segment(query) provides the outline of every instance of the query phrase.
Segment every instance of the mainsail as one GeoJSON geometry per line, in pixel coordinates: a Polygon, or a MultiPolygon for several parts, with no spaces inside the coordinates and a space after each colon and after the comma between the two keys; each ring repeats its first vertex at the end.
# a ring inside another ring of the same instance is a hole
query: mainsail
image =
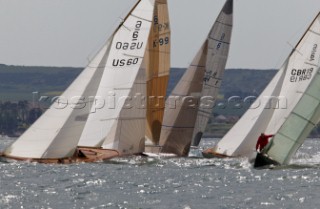
{"type": "Polygon", "coordinates": [[[9,158],[22,159],[60,159],[72,157],[76,148],[86,121],[93,103],[92,96],[96,95],[97,91],[105,65],[106,58],[109,48],[110,42],[108,41],[107,43],[100,51],[90,63],[76,79],[67,89],[35,123],[20,137],[4,151],[4,156],[9,158]]]}
{"type": "Polygon", "coordinates": [[[212,110],[220,88],[226,64],[228,56],[232,30],[232,23],[233,1],[227,1],[225,6],[221,13],[218,17],[216,21],[216,25],[212,29],[209,36],[207,56],[206,64],[205,73],[201,95],[201,99],[211,99],[210,104],[211,105],[205,104],[200,105],[198,112],[192,139],[191,146],[198,146],[200,142],[202,136],[206,128],[208,122],[211,117],[212,119],[212,110]]]}
{"type": "MultiPolygon", "coordinates": [[[[154,5],[154,0],[139,0],[135,5],[123,22],[88,66],[68,88],[34,124],[17,140],[4,151],[3,156],[10,158],[25,160],[33,160],[41,162],[61,162],[64,160],[69,160],[74,157],[79,140],[84,146],[95,145],[105,146],[106,136],[111,137],[112,131],[118,131],[114,139],[119,146],[114,149],[123,148],[120,153],[125,151],[126,141],[119,141],[120,138],[118,133],[122,130],[114,125],[117,122],[128,129],[134,129],[136,126],[130,128],[126,121],[134,121],[139,120],[140,127],[136,132],[140,130],[141,134],[130,134],[129,130],[127,133],[131,137],[139,135],[142,139],[144,135],[145,116],[144,110],[135,111],[136,115],[132,116],[128,111],[122,110],[124,105],[124,97],[131,95],[133,91],[144,93],[145,83],[141,82],[145,69],[141,67],[151,24],[154,5]],[[115,108],[110,105],[108,109],[104,103],[113,99],[115,108]],[[121,120],[124,118],[128,120],[121,120]],[[108,98],[109,95],[112,99],[108,98]]],[[[135,143],[127,142],[129,147],[135,143]]],[[[139,148],[133,147],[131,148],[136,150],[139,148]]]]}
{"type": "Polygon", "coordinates": [[[266,165],[267,160],[264,159],[261,163],[261,158],[271,159],[270,160],[272,163],[281,164],[287,164],[298,149],[315,126],[319,123],[320,119],[320,94],[319,96],[320,88],[320,68],[316,74],[316,75],[303,95],[300,100],[295,107],[272,140],[270,146],[263,150],[263,154],[256,158],[255,167],[266,165]]]}
{"type": "Polygon", "coordinates": [[[282,125],[303,95],[306,89],[312,80],[314,76],[320,60],[320,50],[317,49],[320,44],[320,36],[319,38],[320,26],[319,15],[318,15],[303,36],[300,41],[289,56],[285,63],[255,102],[227,134],[218,142],[216,146],[203,152],[204,156],[251,156],[255,151],[255,146],[258,138],[261,133],[276,134],[282,125]]]}
{"type": "MultiPolygon", "coordinates": [[[[97,105],[92,109],[85,126],[78,145],[78,152],[88,158],[87,153],[104,150],[107,156],[109,151],[118,155],[128,155],[142,152],[144,148],[145,124],[145,108],[142,102],[142,98],[145,94],[145,73],[146,69],[143,61],[150,32],[154,7],[154,0],[141,0],[128,16],[111,39],[112,40],[105,67],[97,93],[97,105]]],[[[97,152],[94,158],[105,158],[97,152]]]]}
{"type": "Polygon", "coordinates": [[[161,127],[163,119],[167,86],[169,78],[170,66],[170,41],[171,43],[169,15],[167,0],[156,0],[151,31],[145,56],[145,60],[147,71],[147,111],[146,134],[146,145],[157,145],[159,142],[161,127]]]}
{"type": "MultiPolygon", "coordinates": [[[[167,101],[160,139],[161,152],[166,153],[173,153],[183,157],[188,154],[191,142],[193,138],[200,138],[206,126],[212,110],[221,82],[229,50],[230,41],[231,37],[233,12],[233,0],[227,0],[223,8],[213,26],[207,38],[187,70],[172,92],[167,101]],[[203,104],[202,99],[206,99],[207,104],[203,104]]],[[[194,140],[199,142],[199,139],[194,140]]]]}
{"type": "Polygon", "coordinates": [[[291,158],[309,135],[313,128],[319,123],[320,119],[320,98],[319,94],[320,90],[320,68],[315,77],[312,81],[307,89],[293,110],[289,115],[277,133],[273,138],[269,147],[263,150],[263,154],[261,154],[256,158],[255,167],[263,166],[269,164],[264,162],[269,162],[277,164],[288,164],[291,158]]]}

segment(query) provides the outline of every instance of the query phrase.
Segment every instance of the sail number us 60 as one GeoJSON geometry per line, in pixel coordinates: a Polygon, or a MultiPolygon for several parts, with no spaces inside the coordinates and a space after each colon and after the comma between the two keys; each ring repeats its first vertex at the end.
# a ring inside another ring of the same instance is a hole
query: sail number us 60
{"type": "MultiPolygon", "coordinates": [[[[127,49],[134,50],[138,50],[142,48],[144,43],[138,41],[140,30],[142,26],[142,21],[138,20],[136,23],[134,31],[132,35],[132,41],[131,43],[125,42],[117,42],[116,45],[116,49],[119,50],[129,50],[127,49]]],[[[130,58],[128,59],[114,59],[112,63],[113,66],[115,67],[119,66],[121,67],[126,65],[127,66],[134,65],[138,64],[139,60],[139,58],[130,58]]]]}
{"type": "Polygon", "coordinates": [[[134,65],[138,63],[139,62],[139,58],[132,58],[128,59],[114,59],[112,65],[115,67],[119,66],[121,67],[126,65],[127,66],[134,65]]]}

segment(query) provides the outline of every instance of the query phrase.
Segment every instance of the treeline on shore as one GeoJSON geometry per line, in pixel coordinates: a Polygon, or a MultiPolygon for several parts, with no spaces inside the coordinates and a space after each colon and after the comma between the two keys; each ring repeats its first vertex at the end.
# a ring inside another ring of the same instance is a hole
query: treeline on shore
{"type": "Polygon", "coordinates": [[[42,114],[43,110],[37,107],[34,107],[30,106],[29,102],[25,100],[24,101],[12,102],[9,101],[3,102],[0,101],[0,134],[2,135],[13,136],[13,137],[21,135],[38,117],[42,114]]]}
{"type": "MultiPolygon", "coordinates": [[[[11,136],[18,136],[32,124],[45,110],[36,104],[38,99],[42,96],[47,96],[51,97],[58,96],[62,93],[81,72],[84,68],[60,67],[41,67],[19,66],[11,66],[0,64],[0,134],[11,136]]],[[[232,104],[228,103],[228,99],[235,96],[243,99],[250,96],[258,96],[266,86],[275,74],[276,70],[271,69],[267,70],[251,69],[227,69],[225,72],[217,103],[223,103],[222,107],[217,104],[213,111],[213,116],[208,125],[207,131],[207,135],[213,137],[220,137],[224,135],[244,112],[248,109],[249,105],[244,105],[238,108],[238,104],[232,104]],[[227,120],[222,120],[223,117],[227,120]]],[[[167,93],[170,93],[185,71],[185,68],[172,68],[171,70],[167,93]]],[[[317,128],[312,132],[311,137],[318,137],[320,132],[320,128],[317,128]]]]}

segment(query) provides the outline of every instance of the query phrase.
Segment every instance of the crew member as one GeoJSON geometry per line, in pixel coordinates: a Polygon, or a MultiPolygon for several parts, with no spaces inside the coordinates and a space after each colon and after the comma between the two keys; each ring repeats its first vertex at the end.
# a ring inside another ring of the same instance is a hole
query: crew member
{"type": "Polygon", "coordinates": [[[263,133],[262,132],[258,139],[256,146],[256,148],[257,152],[261,152],[264,148],[269,142],[269,138],[275,136],[273,135],[266,135],[263,133]]]}

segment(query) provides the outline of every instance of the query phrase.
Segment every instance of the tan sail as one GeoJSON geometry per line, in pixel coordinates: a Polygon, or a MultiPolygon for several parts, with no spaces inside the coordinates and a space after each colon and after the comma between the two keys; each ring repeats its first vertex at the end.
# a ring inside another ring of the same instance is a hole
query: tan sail
{"type": "Polygon", "coordinates": [[[170,45],[171,40],[170,33],[170,27],[167,0],[156,0],[152,26],[149,38],[147,50],[145,55],[145,59],[147,70],[146,77],[147,75],[147,107],[146,134],[147,144],[155,145],[159,143],[161,128],[164,112],[165,100],[170,68],[170,45]]]}
{"type": "Polygon", "coordinates": [[[163,146],[161,151],[165,153],[173,153],[179,155],[187,155],[190,145],[198,110],[198,100],[199,100],[203,85],[203,80],[205,73],[205,68],[207,53],[207,40],[199,51],[191,64],[167,100],[165,115],[162,128],[160,142],[160,146],[163,146]]]}
{"type": "Polygon", "coordinates": [[[227,0],[222,10],[216,20],[203,45],[197,54],[192,63],[174,89],[172,95],[168,98],[160,139],[161,153],[173,153],[179,156],[184,156],[188,155],[191,143],[193,138],[197,138],[195,144],[199,142],[207,124],[212,110],[213,105],[206,106],[207,103],[214,104],[220,86],[228,55],[231,37],[233,13],[233,0],[227,0]],[[177,97],[176,102],[174,97],[177,97]]]}

